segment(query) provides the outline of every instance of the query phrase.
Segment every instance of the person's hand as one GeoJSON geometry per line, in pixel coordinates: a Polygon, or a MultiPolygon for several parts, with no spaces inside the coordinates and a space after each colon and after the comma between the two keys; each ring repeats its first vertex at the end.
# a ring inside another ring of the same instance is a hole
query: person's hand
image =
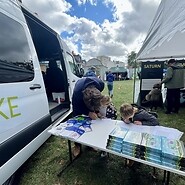
{"type": "Polygon", "coordinates": [[[134,121],[134,124],[138,125],[142,125],[142,122],[140,121],[134,121]]]}
{"type": "Polygon", "coordinates": [[[98,117],[96,113],[94,112],[89,112],[88,116],[93,120],[96,120],[98,117]]]}
{"type": "Polygon", "coordinates": [[[101,119],[104,117],[100,114],[102,113],[97,113],[97,117],[101,119]]]}

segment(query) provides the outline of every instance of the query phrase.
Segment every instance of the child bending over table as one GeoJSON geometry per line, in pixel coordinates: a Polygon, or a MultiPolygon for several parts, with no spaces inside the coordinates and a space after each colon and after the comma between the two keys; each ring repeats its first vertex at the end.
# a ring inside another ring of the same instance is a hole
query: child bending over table
{"type": "Polygon", "coordinates": [[[146,110],[135,107],[130,104],[126,103],[125,103],[121,105],[120,110],[120,114],[121,118],[125,123],[130,124],[128,123],[133,123],[137,125],[141,125],[154,126],[159,125],[159,123],[156,116],[155,116],[151,113],[146,110]]]}

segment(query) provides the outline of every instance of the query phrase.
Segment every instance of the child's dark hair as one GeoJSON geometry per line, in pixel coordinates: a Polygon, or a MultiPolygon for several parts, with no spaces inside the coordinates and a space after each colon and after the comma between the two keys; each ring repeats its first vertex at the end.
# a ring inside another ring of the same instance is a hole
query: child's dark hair
{"type": "Polygon", "coordinates": [[[154,88],[161,89],[161,84],[157,83],[158,84],[154,84],[153,87],[154,88]]]}

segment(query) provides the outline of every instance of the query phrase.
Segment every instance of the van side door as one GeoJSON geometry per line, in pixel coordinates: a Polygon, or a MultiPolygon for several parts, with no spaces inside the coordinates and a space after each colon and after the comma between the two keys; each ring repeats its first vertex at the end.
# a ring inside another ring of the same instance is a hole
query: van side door
{"type": "MultiPolygon", "coordinates": [[[[47,100],[43,81],[36,53],[34,49],[33,43],[22,13],[15,8],[12,14],[8,13],[1,9],[0,10],[0,23],[1,27],[0,32],[0,99],[0,142],[1,158],[0,167],[36,137],[50,124],[50,118],[47,100]]],[[[7,8],[4,4],[4,8],[7,8]]]]}

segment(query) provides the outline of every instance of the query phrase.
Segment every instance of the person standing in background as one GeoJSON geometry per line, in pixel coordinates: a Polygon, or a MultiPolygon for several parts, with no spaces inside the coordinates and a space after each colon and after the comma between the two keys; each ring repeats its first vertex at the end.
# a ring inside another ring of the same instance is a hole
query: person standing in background
{"type": "Polygon", "coordinates": [[[164,78],[161,82],[161,84],[164,83],[166,88],[167,88],[166,101],[167,104],[166,109],[167,109],[165,113],[168,114],[174,113],[178,113],[180,106],[180,89],[184,87],[184,71],[183,66],[178,63],[177,63],[175,59],[170,59],[168,62],[168,66],[166,74],[164,78]]]}
{"type": "Polygon", "coordinates": [[[120,74],[118,75],[119,81],[122,79],[122,75],[120,74]]]}
{"type": "Polygon", "coordinates": [[[113,95],[113,88],[114,76],[111,71],[109,71],[106,77],[108,92],[109,95],[112,99],[113,95]]]}
{"type": "Polygon", "coordinates": [[[87,72],[85,73],[84,77],[96,77],[97,76],[96,73],[96,67],[92,66],[93,67],[89,68],[87,72]]]}

